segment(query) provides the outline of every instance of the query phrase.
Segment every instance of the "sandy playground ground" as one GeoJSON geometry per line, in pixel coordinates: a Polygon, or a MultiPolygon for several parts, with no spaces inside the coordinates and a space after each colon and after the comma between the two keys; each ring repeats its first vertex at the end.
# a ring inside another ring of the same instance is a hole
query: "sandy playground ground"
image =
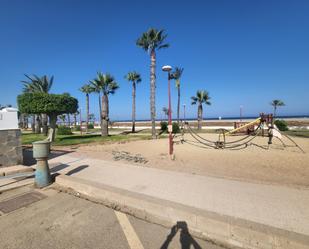
{"type": "MultiPolygon", "coordinates": [[[[275,139],[269,150],[252,145],[240,150],[235,150],[202,148],[185,143],[176,142],[174,146],[175,160],[171,160],[168,155],[168,142],[167,138],[154,140],[144,140],[111,144],[99,144],[85,145],[74,148],[75,153],[81,155],[99,159],[110,160],[118,160],[122,162],[136,165],[138,167],[151,167],[188,173],[232,179],[251,182],[286,185],[298,187],[309,187],[309,139],[304,138],[292,137],[306,152],[305,154],[295,147],[288,147],[284,148],[279,140],[275,139]]],[[[258,137],[251,142],[261,146],[267,146],[268,137],[258,137]]],[[[216,140],[219,136],[215,134],[201,134],[209,139],[216,140]]],[[[288,145],[293,145],[286,139],[282,140],[288,145]]],[[[193,140],[190,136],[185,134],[185,139],[193,140]]],[[[241,138],[239,137],[228,138],[231,140],[241,138]]],[[[176,141],[180,141],[179,137],[176,141]]]]}

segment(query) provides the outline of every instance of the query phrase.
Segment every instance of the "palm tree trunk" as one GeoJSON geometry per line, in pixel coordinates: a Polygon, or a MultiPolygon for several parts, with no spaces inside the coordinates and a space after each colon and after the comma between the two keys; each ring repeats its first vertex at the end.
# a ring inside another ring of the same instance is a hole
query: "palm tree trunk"
{"type": "Polygon", "coordinates": [[[42,121],[43,127],[42,125],[43,129],[43,133],[46,137],[48,133],[47,118],[47,114],[42,114],[42,121]]]}
{"type": "Polygon", "coordinates": [[[178,87],[178,96],[177,111],[177,121],[179,125],[180,113],[180,84],[178,87]]]}
{"type": "Polygon", "coordinates": [[[102,111],[101,100],[101,96],[99,91],[99,117],[100,125],[102,125],[102,111]]]}
{"type": "Polygon", "coordinates": [[[108,115],[109,113],[109,109],[108,104],[109,106],[108,100],[108,96],[107,94],[103,94],[102,99],[102,114],[101,131],[101,136],[108,136],[108,127],[109,119],[108,115]]]}
{"type": "Polygon", "coordinates": [[[41,124],[40,115],[38,114],[36,115],[35,132],[36,134],[40,134],[41,132],[41,124]]]}
{"type": "Polygon", "coordinates": [[[33,133],[35,133],[35,116],[33,113],[32,118],[31,128],[33,133]]]}
{"type": "Polygon", "coordinates": [[[72,126],[71,125],[70,116],[69,112],[67,115],[68,121],[68,127],[72,126]]]}
{"type": "Polygon", "coordinates": [[[74,128],[76,128],[77,120],[77,114],[75,113],[73,114],[74,122],[74,128]]]}
{"type": "Polygon", "coordinates": [[[198,109],[198,130],[201,130],[202,128],[202,119],[203,113],[202,115],[203,111],[202,104],[199,104],[198,109]]]}
{"type": "Polygon", "coordinates": [[[150,75],[150,110],[151,114],[152,132],[152,138],[155,139],[156,137],[155,120],[156,116],[155,99],[156,81],[156,76],[155,72],[156,66],[156,57],[155,50],[152,50],[151,52],[151,56],[150,75]]]}
{"type": "Polygon", "coordinates": [[[88,132],[89,117],[89,95],[87,92],[86,97],[86,132],[88,132]]]}
{"type": "Polygon", "coordinates": [[[274,115],[273,115],[275,119],[276,116],[277,106],[274,106],[274,115]]]}
{"type": "Polygon", "coordinates": [[[136,102],[135,104],[136,100],[136,84],[133,80],[132,98],[132,133],[136,132],[135,131],[135,125],[136,109],[136,102]]]}
{"type": "Polygon", "coordinates": [[[55,139],[55,134],[56,128],[57,116],[56,114],[53,114],[49,115],[50,126],[50,130],[48,138],[52,143],[55,139]]]}

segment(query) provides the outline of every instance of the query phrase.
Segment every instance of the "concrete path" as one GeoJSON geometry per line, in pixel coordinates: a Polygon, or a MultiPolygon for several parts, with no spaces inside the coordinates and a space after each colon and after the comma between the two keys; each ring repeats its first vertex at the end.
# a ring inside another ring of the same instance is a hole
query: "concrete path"
{"type": "Polygon", "coordinates": [[[171,201],[192,207],[259,223],[309,236],[309,190],[260,184],[256,184],[236,181],[203,176],[175,172],[150,168],[143,166],[134,166],[113,162],[109,162],[101,160],[76,157],[72,155],[64,155],[50,160],[50,164],[61,173],[91,181],[162,199],[171,201]]]}
{"type": "Polygon", "coordinates": [[[15,201],[15,204],[19,202],[23,196],[35,193],[41,194],[41,199],[27,204],[27,205],[6,213],[0,213],[0,249],[31,249],[35,248],[54,249],[153,249],[173,249],[188,248],[223,249],[223,248],[202,240],[192,237],[190,231],[185,231],[180,227],[176,230],[172,230],[153,224],[148,223],[122,213],[116,212],[114,210],[95,203],[50,189],[38,190],[33,189],[33,187],[28,186],[8,191],[0,195],[0,206],[5,202],[15,201]]]}

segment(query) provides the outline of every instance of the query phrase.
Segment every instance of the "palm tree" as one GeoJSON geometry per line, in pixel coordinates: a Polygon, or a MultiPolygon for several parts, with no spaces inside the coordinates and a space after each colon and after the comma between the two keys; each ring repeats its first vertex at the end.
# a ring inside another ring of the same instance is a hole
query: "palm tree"
{"type": "Polygon", "coordinates": [[[114,94],[115,92],[119,87],[119,86],[112,75],[108,74],[104,74],[98,71],[97,76],[94,80],[90,81],[93,85],[97,85],[99,86],[101,91],[102,91],[102,108],[101,119],[102,117],[101,124],[101,135],[104,136],[108,136],[109,113],[109,98],[108,98],[110,94],[114,94]]]}
{"type": "Polygon", "coordinates": [[[281,106],[285,106],[285,103],[283,101],[276,99],[274,100],[270,103],[273,107],[274,109],[273,115],[275,119],[276,116],[277,108],[281,106]]]}
{"type": "Polygon", "coordinates": [[[196,96],[192,96],[191,99],[192,100],[191,104],[193,105],[198,104],[198,127],[199,131],[202,127],[203,113],[203,104],[210,105],[211,105],[210,98],[208,91],[204,90],[199,90],[196,92],[196,96]]]}
{"type": "Polygon", "coordinates": [[[92,88],[92,92],[98,93],[98,100],[99,106],[99,110],[100,126],[102,122],[102,116],[101,118],[102,113],[101,100],[101,86],[97,84],[99,83],[91,81],[90,82],[92,88]]]}
{"type": "Polygon", "coordinates": [[[142,48],[147,52],[150,54],[151,63],[150,64],[150,108],[152,127],[152,138],[156,138],[155,121],[156,114],[155,101],[156,78],[156,51],[169,46],[169,44],[165,43],[164,42],[167,36],[168,35],[164,34],[164,30],[158,30],[154,28],[150,28],[149,30],[145,32],[137,39],[136,44],[138,46],[142,48]]]}
{"type": "MultiPolygon", "coordinates": [[[[36,76],[38,75],[33,75],[32,77],[26,74],[25,73],[25,77],[29,80],[21,81],[24,85],[23,92],[32,92],[32,93],[36,92],[49,93],[50,90],[53,84],[54,76],[51,76],[50,79],[45,75],[41,77],[36,76]]],[[[33,132],[35,130],[36,133],[40,133],[41,121],[40,116],[38,115],[37,114],[35,119],[35,115],[33,115],[32,128],[33,132]],[[35,125],[35,121],[36,119],[36,123],[35,125]]],[[[43,132],[46,137],[48,132],[47,122],[48,122],[46,114],[42,114],[43,132]]]]}
{"type": "Polygon", "coordinates": [[[128,81],[132,82],[132,87],[133,85],[132,92],[132,133],[136,132],[135,131],[135,127],[136,109],[136,103],[135,105],[136,99],[136,84],[140,83],[141,82],[141,78],[140,74],[134,71],[133,72],[129,72],[125,77],[128,81]]]}
{"type": "Polygon", "coordinates": [[[93,92],[93,88],[90,84],[86,84],[82,86],[79,90],[84,93],[86,94],[86,132],[88,132],[89,116],[89,94],[93,92]]]}
{"type": "Polygon", "coordinates": [[[163,106],[162,110],[165,115],[166,119],[168,118],[169,110],[168,108],[164,107],[163,106]]]}
{"type": "Polygon", "coordinates": [[[175,79],[176,83],[176,87],[178,90],[178,95],[177,112],[177,121],[179,124],[180,114],[180,79],[182,75],[184,69],[179,67],[176,67],[174,71],[171,74],[171,79],[175,79]]]}

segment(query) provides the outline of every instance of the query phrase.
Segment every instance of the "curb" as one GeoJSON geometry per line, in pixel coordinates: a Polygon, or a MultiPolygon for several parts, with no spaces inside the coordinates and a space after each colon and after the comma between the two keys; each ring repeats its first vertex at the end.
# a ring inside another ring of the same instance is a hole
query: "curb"
{"type": "Polygon", "coordinates": [[[30,167],[19,165],[15,165],[17,166],[12,166],[0,168],[0,176],[6,176],[22,173],[28,172],[32,172],[35,170],[31,167],[30,167]]]}
{"type": "Polygon", "coordinates": [[[98,203],[147,221],[169,227],[171,227],[179,221],[186,221],[191,233],[196,237],[208,240],[216,244],[231,248],[266,249],[304,249],[309,248],[309,236],[265,225],[250,221],[211,212],[187,206],[181,204],[144,195],[135,193],[121,189],[74,177],[63,175],[56,176],[56,182],[53,186],[55,188],[98,203]]]}

